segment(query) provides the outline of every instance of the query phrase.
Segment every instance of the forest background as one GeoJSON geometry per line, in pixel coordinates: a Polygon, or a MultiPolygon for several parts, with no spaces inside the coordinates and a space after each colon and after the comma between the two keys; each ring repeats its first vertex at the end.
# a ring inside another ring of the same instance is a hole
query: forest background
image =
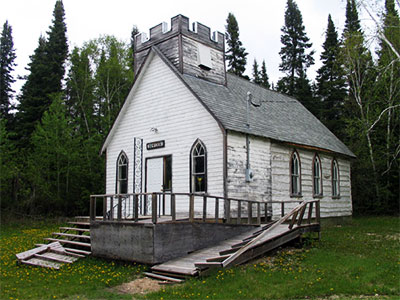
{"type": "MultiPolygon", "coordinates": [[[[12,25],[5,21],[0,39],[0,186],[1,210],[21,215],[73,216],[88,214],[89,194],[104,192],[104,157],[99,155],[99,150],[133,83],[133,37],[139,30],[133,26],[131,43],[125,43],[114,36],[105,36],[85,42],[81,47],[68,48],[67,32],[63,2],[56,0],[52,22],[47,33],[39,37],[37,47],[31,56],[27,76],[18,79],[12,76],[16,57],[12,35],[12,25]],[[25,81],[18,95],[11,87],[16,79],[25,81]]],[[[345,29],[339,34],[329,14],[320,67],[314,80],[307,77],[307,69],[315,63],[312,42],[308,39],[299,8],[294,0],[287,0],[281,39],[282,46],[280,70],[284,75],[275,83],[269,81],[265,60],[252,62],[252,75],[246,77],[247,53],[239,38],[239,24],[231,12],[226,19],[227,66],[229,71],[263,86],[296,97],[357,155],[352,164],[352,189],[354,212],[358,214],[398,214],[400,199],[400,25],[398,0],[386,0],[382,11],[372,14],[367,1],[347,0],[345,29]],[[358,14],[360,9],[364,10],[376,24],[375,42],[378,46],[377,50],[366,40],[358,14]]]]}

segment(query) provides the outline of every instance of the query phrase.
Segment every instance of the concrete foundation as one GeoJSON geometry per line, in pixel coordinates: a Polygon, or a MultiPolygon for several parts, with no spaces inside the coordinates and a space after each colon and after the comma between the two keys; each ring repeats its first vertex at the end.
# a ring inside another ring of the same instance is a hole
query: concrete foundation
{"type": "Polygon", "coordinates": [[[151,264],[161,263],[186,254],[196,250],[215,245],[215,244],[250,230],[252,227],[248,225],[239,225],[208,223],[195,223],[185,222],[150,224],[145,224],[129,222],[98,221],[91,223],[91,241],[92,255],[112,259],[151,264]]]}

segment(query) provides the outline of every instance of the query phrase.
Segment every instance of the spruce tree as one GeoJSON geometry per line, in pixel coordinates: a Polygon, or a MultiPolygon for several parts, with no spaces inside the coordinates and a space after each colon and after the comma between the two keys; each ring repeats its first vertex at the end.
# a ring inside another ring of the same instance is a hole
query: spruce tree
{"type": "MultiPolygon", "coordinates": [[[[28,140],[36,125],[41,119],[43,114],[52,103],[52,94],[58,94],[62,92],[62,82],[65,72],[65,63],[68,53],[68,48],[66,34],[66,26],[64,20],[64,10],[62,1],[58,0],[55,5],[53,14],[54,18],[48,34],[48,39],[41,36],[39,39],[39,44],[31,58],[28,69],[31,73],[27,76],[27,80],[22,88],[22,92],[19,98],[20,103],[16,119],[17,134],[19,139],[28,140]]],[[[27,142],[21,145],[27,145],[27,142]]]]}
{"type": "Polygon", "coordinates": [[[346,9],[346,18],[345,22],[344,33],[349,32],[361,32],[361,27],[357,9],[356,1],[354,0],[347,0],[346,9]]]}
{"type": "Polygon", "coordinates": [[[245,72],[247,59],[246,56],[249,54],[245,52],[245,48],[242,46],[242,42],[239,39],[239,28],[238,23],[235,17],[232,13],[229,13],[227,18],[226,33],[226,38],[228,49],[226,53],[226,58],[229,67],[228,71],[232,73],[243,77],[243,73],[245,72]]]}
{"type": "Polygon", "coordinates": [[[260,72],[258,68],[259,67],[257,62],[255,58],[254,60],[253,67],[253,71],[252,75],[253,77],[252,81],[257,84],[261,84],[261,81],[260,72]]]}
{"type": "Polygon", "coordinates": [[[50,85],[52,93],[58,93],[62,91],[62,81],[64,77],[65,73],[65,67],[64,65],[68,55],[68,46],[66,33],[65,14],[63,3],[61,0],[57,0],[53,13],[54,18],[52,24],[49,29],[51,29],[47,32],[48,38],[46,46],[46,53],[51,74],[48,78],[49,82],[47,83],[50,85]]]}
{"type": "Polygon", "coordinates": [[[11,101],[13,98],[14,91],[11,86],[15,81],[11,73],[16,65],[14,61],[16,57],[12,35],[12,27],[8,24],[8,20],[3,24],[3,28],[0,39],[0,117],[10,121],[10,110],[12,109],[12,105],[11,101]]]}
{"type": "Polygon", "coordinates": [[[346,87],[346,82],[345,75],[339,60],[339,56],[340,46],[336,29],[331,17],[329,14],[325,41],[323,45],[323,51],[320,57],[322,65],[317,72],[316,82],[317,80],[316,92],[321,102],[322,109],[319,116],[321,121],[333,132],[338,136],[342,136],[343,132],[342,133],[343,128],[341,120],[341,115],[345,98],[347,94],[346,87]]]}
{"type": "Polygon", "coordinates": [[[261,86],[266,87],[264,88],[270,89],[269,76],[268,78],[266,67],[265,60],[263,60],[261,68],[261,74],[260,72],[261,82],[261,86]]]}
{"type": "Polygon", "coordinates": [[[306,74],[307,69],[314,63],[313,55],[314,51],[307,52],[308,49],[311,48],[312,44],[306,34],[300,10],[294,0],[288,0],[285,15],[285,24],[282,29],[281,41],[283,45],[279,53],[281,57],[280,71],[284,72],[286,75],[278,81],[278,91],[283,92],[298,99],[310,110],[315,113],[315,106],[310,84],[306,74]]]}

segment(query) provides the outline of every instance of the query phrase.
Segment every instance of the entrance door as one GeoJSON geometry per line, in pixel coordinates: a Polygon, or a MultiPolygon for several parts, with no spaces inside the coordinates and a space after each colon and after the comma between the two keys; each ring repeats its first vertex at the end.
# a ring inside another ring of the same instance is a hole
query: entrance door
{"type": "MultiPolygon", "coordinates": [[[[159,192],[171,192],[172,188],[172,156],[163,156],[165,157],[148,158],[146,162],[146,193],[159,192]]],[[[167,195],[163,196],[158,196],[158,215],[166,215],[170,214],[170,196],[167,195]]],[[[147,214],[151,214],[151,196],[149,196],[146,202],[147,214]]]]}

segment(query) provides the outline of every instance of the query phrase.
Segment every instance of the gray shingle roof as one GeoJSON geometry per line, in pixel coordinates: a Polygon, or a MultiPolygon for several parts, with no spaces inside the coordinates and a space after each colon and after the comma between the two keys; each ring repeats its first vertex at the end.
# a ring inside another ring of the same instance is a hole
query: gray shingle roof
{"type": "Polygon", "coordinates": [[[184,81],[201,100],[221,123],[226,129],[244,133],[248,132],[254,135],[269,138],[280,141],[321,148],[352,157],[356,157],[348,148],[296,99],[261,87],[239,77],[228,73],[227,76],[227,86],[218,85],[196,77],[185,74],[181,75],[184,81]],[[260,107],[255,107],[250,104],[250,130],[246,125],[246,96],[248,91],[251,92],[254,100],[262,103],[260,107]]]}

